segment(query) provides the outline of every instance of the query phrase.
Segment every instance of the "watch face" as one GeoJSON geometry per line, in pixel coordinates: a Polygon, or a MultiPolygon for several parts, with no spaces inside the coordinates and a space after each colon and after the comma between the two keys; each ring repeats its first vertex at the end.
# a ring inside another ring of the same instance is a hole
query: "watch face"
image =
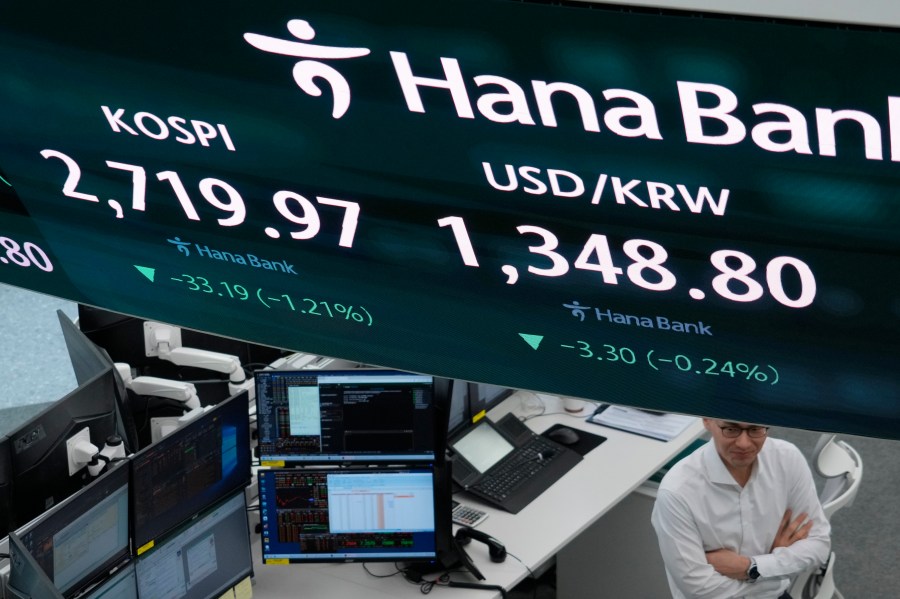
{"type": "Polygon", "coordinates": [[[752,565],[748,572],[748,576],[751,580],[755,580],[759,578],[760,574],[759,573],[756,564],[752,565]]]}

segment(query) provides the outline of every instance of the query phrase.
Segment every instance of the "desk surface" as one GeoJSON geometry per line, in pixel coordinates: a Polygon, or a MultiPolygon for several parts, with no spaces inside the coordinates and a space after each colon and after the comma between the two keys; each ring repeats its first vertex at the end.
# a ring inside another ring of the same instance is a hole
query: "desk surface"
{"type": "MultiPolygon", "coordinates": [[[[541,396],[546,407],[544,415],[525,421],[534,431],[541,432],[558,423],[604,436],[608,440],[585,455],[585,459],[516,515],[486,505],[471,495],[460,493],[454,497],[462,502],[483,509],[491,515],[478,528],[504,543],[510,555],[504,563],[494,563],[489,560],[487,547],[480,543],[467,544],[467,551],[486,578],[483,583],[510,589],[550,559],[563,547],[603,515],[700,435],[704,431],[699,419],[682,434],[669,442],[662,442],[585,422],[594,406],[586,401],[583,412],[573,416],[563,410],[562,401],[554,396],[541,396]]],[[[254,535],[255,596],[262,599],[295,597],[301,588],[304,596],[327,596],[332,599],[376,599],[420,596],[418,587],[406,581],[399,574],[389,578],[374,578],[359,564],[324,564],[269,566],[261,565],[259,535],[254,535]]],[[[519,391],[492,411],[488,416],[495,421],[510,411],[526,417],[534,413],[535,394],[519,391]]],[[[493,594],[457,588],[439,588],[439,597],[490,599],[493,594]]],[[[397,570],[393,563],[369,563],[365,568],[376,575],[387,575],[397,570]]],[[[454,573],[453,580],[478,582],[467,573],[454,573]]]]}

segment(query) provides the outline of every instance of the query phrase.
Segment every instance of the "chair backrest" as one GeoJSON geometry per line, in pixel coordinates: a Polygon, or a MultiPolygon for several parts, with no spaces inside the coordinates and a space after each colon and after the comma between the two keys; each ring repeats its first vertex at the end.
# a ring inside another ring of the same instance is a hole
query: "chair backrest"
{"type": "Polygon", "coordinates": [[[814,451],[814,460],[813,465],[816,473],[827,479],[820,495],[820,499],[827,518],[831,518],[832,514],[843,507],[851,504],[857,494],[863,473],[863,464],[861,458],[854,448],[844,441],[838,440],[834,434],[823,434],[820,438],[814,451]]]}

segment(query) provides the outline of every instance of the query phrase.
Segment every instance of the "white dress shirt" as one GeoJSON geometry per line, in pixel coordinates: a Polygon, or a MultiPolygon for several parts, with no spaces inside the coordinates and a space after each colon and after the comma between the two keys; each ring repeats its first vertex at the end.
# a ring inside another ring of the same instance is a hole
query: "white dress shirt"
{"type": "Polygon", "coordinates": [[[742,488],[728,471],[711,441],[673,466],[661,483],[652,516],[673,597],[677,599],[727,599],[743,597],[774,599],[789,589],[793,577],[809,568],[825,563],[830,553],[830,526],[821,507],[807,461],[795,446],[782,440],[769,438],[764,443],[747,484],[742,488]],[[707,561],[705,552],[725,548],[756,560],[760,578],[754,582],[736,580],[717,573],[707,561]],[[793,511],[792,520],[804,512],[814,521],[807,539],[770,551],[783,516],[788,507],[793,511]]]}

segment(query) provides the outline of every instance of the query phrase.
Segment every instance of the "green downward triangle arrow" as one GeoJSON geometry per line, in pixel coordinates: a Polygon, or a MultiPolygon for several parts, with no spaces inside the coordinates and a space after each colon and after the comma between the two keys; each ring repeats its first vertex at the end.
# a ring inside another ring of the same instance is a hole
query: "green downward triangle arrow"
{"type": "Polygon", "coordinates": [[[540,335],[536,335],[523,333],[519,333],[520,337],[527,343],[535,350],[537,350],[544,337],[540,335]]]}
{"type": "Polygon", "coordinates": [[[152,282],[154,282],[155,273],[155,269],[153,268],[135,265],[134,266],[135,268],[152,282]]]}

